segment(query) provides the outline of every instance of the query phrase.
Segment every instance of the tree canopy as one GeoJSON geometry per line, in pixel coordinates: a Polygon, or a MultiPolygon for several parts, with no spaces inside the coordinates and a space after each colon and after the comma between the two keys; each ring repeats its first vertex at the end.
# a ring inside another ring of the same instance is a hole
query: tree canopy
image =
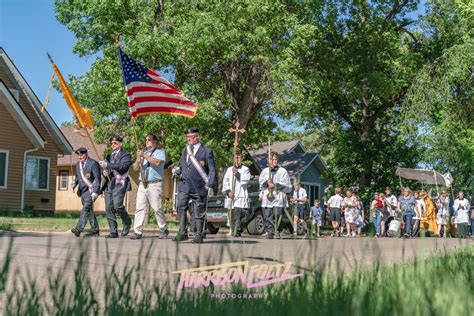
{"type": "Polygon", "coordinates": [[[75,34],[77,42],[73,50],[81,56],[94,55],[98,57],[86,75],[72,79],[72,87],[82,104],[91,108],[98,127],[98,140],[104,140],[110,133],[120,131],[131,137],[120,67],[114,46],[114,36],[119,35],[124,50],[131,56],[167,76],[201,107],[192,121],[178,117],[152,115],[138,119],[141,134],[153,131],[160,134],[172,159],[178,157],[183,144],[182,131],[191,125],[199,126],[207,143],[215,150],[220,166],[228,162],[232,139],[227,130],[237,119],[248,131],[243,140],[244,144],[262,143],[269,136],[286,137],[276,124],[276,117],[294,121],[300,131],[292,136],[301,137],[307,147],[321,152],[330,167],[325,177],[330,181],[341,186],[356,186],[368,190],[396,184],[395,171],[397,166],[411,167],[422,166],[441,168],[443,172],[451,171],[463,186],[472,185],[473,157],[472,101],[473,61],[473,8],[468,0],[453,3],[429,2],[424,9],[417,0],[393,0],[356,1],[334,0],[292,1],[274,0],[196,1],[56,0],[56,18],[75,34]]]}

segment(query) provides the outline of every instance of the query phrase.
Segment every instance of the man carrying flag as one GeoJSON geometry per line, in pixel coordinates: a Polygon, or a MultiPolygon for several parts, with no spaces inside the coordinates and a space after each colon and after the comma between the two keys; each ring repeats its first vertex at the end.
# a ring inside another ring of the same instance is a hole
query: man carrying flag
{"type": "Polygon", "coordinates": [[[104,195],[107,219],[109,226],[110,233],[104,237],[109,238],[118,238],[116,215],[117,213],[123,221],[123,229],[121,235],[124,237],[128,235],[131,227],[131,220],[124,206],[124,200],[126,192],[131,190],[131,183],[129,177],[129,169],[132,164],[131,155],[126,151],[122,150],[123,137],[117,135],[110,138],[112,153],[107,156],[106,159],[99,162],[100,166],[105,170],[103,171],[105,178],[108,180],[105,185],[104,195]]]}

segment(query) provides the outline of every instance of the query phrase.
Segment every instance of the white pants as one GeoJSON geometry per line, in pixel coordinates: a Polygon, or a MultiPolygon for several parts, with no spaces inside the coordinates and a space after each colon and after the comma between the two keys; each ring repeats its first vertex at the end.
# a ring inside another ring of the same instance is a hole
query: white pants
{"type": "Polygon", "coordinates": [[[137,192],[136,209],[134,223],[134,232],[137,234],[142,234],[142,229],[143,225],[147,222],[148,212],[150,207],[155,211],[155,215],[159,228],[166,228],[166,222],[165,215],[162,208],[162,182],[152,183],[148,184],[147,188],[145,189],[141,181],[137,192]]]}

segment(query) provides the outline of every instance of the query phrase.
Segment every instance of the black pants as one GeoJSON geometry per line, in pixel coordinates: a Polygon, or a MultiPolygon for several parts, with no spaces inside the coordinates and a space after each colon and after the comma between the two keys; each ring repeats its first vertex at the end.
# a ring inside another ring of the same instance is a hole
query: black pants
{"type": "Polygon", "coordinates": [[[90,224],[93,232],[99,232],[99,228],[97,220],[95,215],[93,212],[93,203],[91,195],[91,193],[87,190],[86,192],[82,193],[81,198],[81,200],[83,207],[81,211],[79,220],[76,226],[76,230],[80,232],[82,232],[87,223],[88,220],[90,224]]]}
{"type": "Polygon", "coordinates": [[[264,222],[265,230],[268,234],[268,238],[272,238],[274,237],[276,221],[279,221],[279,225],[277,229],[279,233],[280,232],[282,231],[282,221],[283,207],[275,207],[271,208],[263,208],[264,216],[264,222]]]}
{"type": "Polygon", "coordinates": [[[117,227],[116,214],[118,214],[122,220],[124,227],[129,229],[131,225],[131,219],[127,212],[123,203],[125,194],[125,192],[119,191],[105,191],[104,194],[105,203],[107,220],[109,225],[110,234],[117,234],[117,227]]]}
{"type": "Polygon", "coordinates": [[[234,208],[232,210],[231,225],[231,229],[234,236],[239,235],[242,233],[243,227],[242,229],[242,224],[245,220],[247,212],[248,209],[240,208],[234,208]]]}
{"type": "Polygon", "coordinates": [[[187,235],[187,221],[186,212],[189,207],[189,202],[192,201],[191,214],[193,220],[192,223],[192,229],[194,230],[196,238],[202,238],[203,236],[205,216],[207,196],[207,194],[203,195],[199,195],[198,193],[182,192],[178,192],[177,201],[177,207],[179,226],[179,230],[178,235],[183,236],[187,235]]]}

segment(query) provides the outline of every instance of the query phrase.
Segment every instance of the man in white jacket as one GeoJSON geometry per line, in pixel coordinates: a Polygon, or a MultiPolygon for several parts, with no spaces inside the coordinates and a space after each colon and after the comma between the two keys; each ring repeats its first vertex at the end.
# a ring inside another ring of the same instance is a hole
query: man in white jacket
{"type": "Polygon", "coordinates": [[[279,236],[281,231],[280,225],[283,212],[283,208],[287,206],[287,198],[286,194],[292,192],[292,187],[289,175],[285,168],[278,166],[278,155],[275,151],[270,154],[270,163],[269,161],[270,168],[264,168],[259,177],[260,190],[263,191],[262,206],[264,215],[265,229],[266,230],[268,239],[273,239],[276,230],[274,225],[278,225],[277,229],[279,236]],[[271,190],[273,197],[269,197],[269,193],[271,190]]]}
{"type": "Polygon", "coordinates": [[[222,192],[226,195],[225,206],[228,209],[232,209],[230,227],[232,233],[234,237],[240,237],[242,232],[242,220],[249,208],[249,202],[247,186],[251,175],[248,167],[242,165],[242,156],[240,152],[236,152],[234,156],[234,165],[228,168],[224,176],[222,192]]]}
{"type": "Polygon", "coordinates": [[[464,238],[467,237],[467,233],[470,217],[470,204],[468,200],[464,198],[464,194],[461,190],[458,194],[458,198],[454,201],[453,208],[455,216],[455,224],[458,237],[464,238]]]}

